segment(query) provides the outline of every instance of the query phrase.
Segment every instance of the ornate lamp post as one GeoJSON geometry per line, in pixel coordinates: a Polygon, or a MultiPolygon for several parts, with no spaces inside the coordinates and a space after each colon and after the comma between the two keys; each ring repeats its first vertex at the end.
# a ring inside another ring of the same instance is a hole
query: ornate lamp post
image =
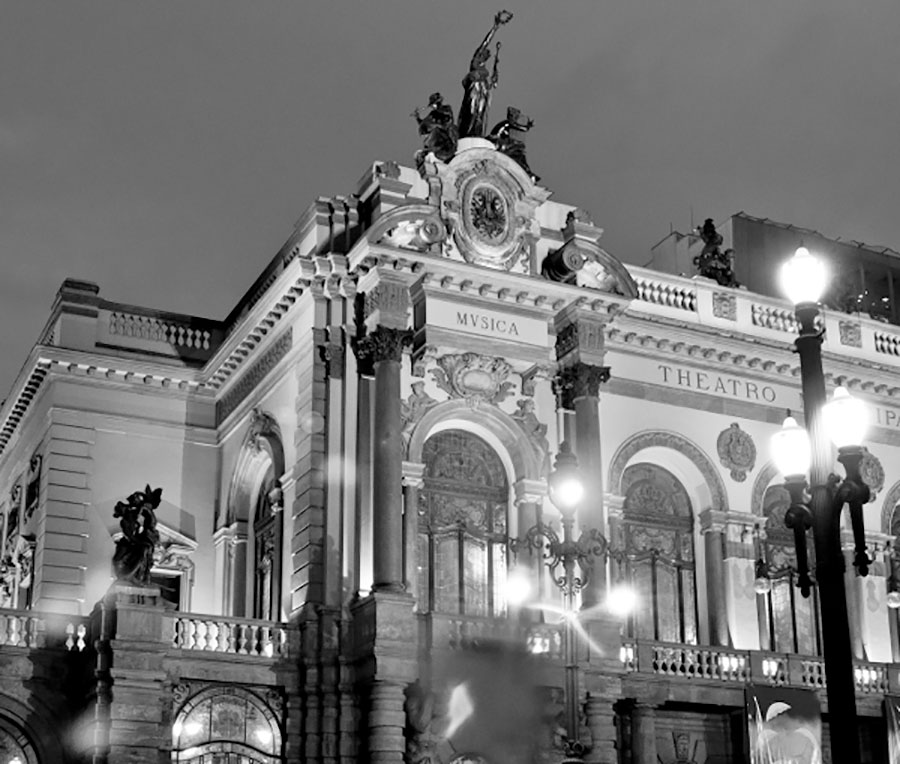
{"type": "Polygon", "coordinates": [[[821,607],[824,660],[829,717],[832,721],[832,761],[844,764],[856,764],[860,761],[853,660],[844,578],[845,565],[841,545],[841,514],[845,504],[849,505],[855,543],[855,564],[861,576],[867,575],[869,562],[865,546],[862,506],[869,498],[869,490],[860,477],[860,464],[863,454],[860,444],[866,427],[865,406],[841,388],[836,389],[833,400],[827,404],[821,350],[823,332],[814,325],[819,312],[818,303],[827,284],[827,272],[824,265],[801,246],[782,269],[782,285],[794,305],[800,332],[794,343],[800,358],[803,401],[807,430],[802,429],[792,417],[786,418],[783,429],[772,438],[773,459],[783,475],[792,501],[784,522],[793,530],[798,564],[798,584],[804,597],[808,597],[813,583],[809,575],[805,530],[812,528],[815,553],[815,578],[821,607]],[[843,480],[830,473],[834,455],[826,434],[838,448],[838,459],[847,473],[843,480]]]}
{"type": "Polygon", "coordinates": [[[578,690],[578,675],[576,629],[573,622],[576,617],[575,602],[576,594],[584,588],[588,582],[596,558],[603,558],[607,552],[607,540],[597,528],[585,530],[578,539],[574,540],[574,522],[577,508],[584,494],[584,486],[579,474],[577,460],[568,443],[563,441],[548,480],[549,498],[561,515],[562,537],[549,525],[539,522],[527,530],[523,538],[515,543],[516,550],[525,548],[541,551],[546,564],[563,595],[565,615],[564,624],[563,658],[565,666],[565,707],[566,733],[565,754],[568,759],[579,759],[586,753],[586,746],[579,741],[578,690]]]}

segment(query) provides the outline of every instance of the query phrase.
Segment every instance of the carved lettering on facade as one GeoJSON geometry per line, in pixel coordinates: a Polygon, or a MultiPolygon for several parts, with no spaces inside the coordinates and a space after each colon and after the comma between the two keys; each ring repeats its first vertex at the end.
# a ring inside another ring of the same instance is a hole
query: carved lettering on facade
{"type": "Polygon", "coordinates": [[[505,334],[511,337],[519,337],[519,331],[515,320],[510,320],[472,311],[457,311],[456,316],[457,325],[463,327],[481,330],[492,333],[505,334]]]}
{"type": "Polygon", "coordinates": [[[473,306],[462,306],[456,302],[429,297],[425,313],[427,325],[450,330],[468,335],[490,339],[500,339],[543,347],[547,347],[548,341],[547,323],[545,319],[501,311],[496,311],[473,306]]]}
{"type": "Polygon", "coordinates": [[[663,364],[657,366],[663,384],[703,392],[711,392],[751,401],[767,403],[774,403],[777,397],[776,391],[772,386],[734,377],[719,374],[663,364]]]}

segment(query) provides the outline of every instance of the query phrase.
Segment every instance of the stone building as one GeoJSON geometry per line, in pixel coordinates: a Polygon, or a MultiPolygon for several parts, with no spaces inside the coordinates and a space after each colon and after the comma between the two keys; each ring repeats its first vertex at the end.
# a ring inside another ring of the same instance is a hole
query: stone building
{"type": "MultiPolygon", "coordinates": [[[[370,762],[561,761],[565,704],[572,699],[585,761],[628,764],[744,762],[744,688],[749,684],[809,689],[825,704],[818,603],[793,587],[791,538],[782,524],[786,495],[767,451],[786,409],[801,409],[792,311],[783,300],[699,278],[624,265],[601,246],[602,231],[585,211],[556,201],[519,162],[482,137],[461,138],[446,162],[428,153],[416,169],[376,161],[349,196],[318,199],[301,218],[292,235],[224,321],[111,302],[94,283],[66,279],[55,298],[49,319],[0,411],[3,608],[0,612],[0,762],[370,762]],[[566,669],[561,595],[545,560],[513,543],[541,520],[559,532],[559,514],[548,500],[547,476],[564,441],[572,446],[587,490],[575,516],[579,532],[597,530],[606,540],[577,602],[580,637],[566,669]],[[109,565],[121,532],[116,503],[147,485],[162,489],[150,587],[114,583],[109,565]],[[638,593],[638,607],[624,619],[606,608],[607,592],[623,581],[638,593]],[[514,568],[532,580],[531,602],[510,603],[506,584],[514,568]],[[758,558],[772,574],[766,594],[755,591],[758,558]]],[[[899,329],[861,315],[824,312],[828,385],[843,383],[873,407],[865,473],[875,496],[864,510],[874,567],[867,579],[847,573],[866,761],[885,761],[883,698],[900,688],[897,612],[888,608],[890,549],[900,491],[899,329]]]]}

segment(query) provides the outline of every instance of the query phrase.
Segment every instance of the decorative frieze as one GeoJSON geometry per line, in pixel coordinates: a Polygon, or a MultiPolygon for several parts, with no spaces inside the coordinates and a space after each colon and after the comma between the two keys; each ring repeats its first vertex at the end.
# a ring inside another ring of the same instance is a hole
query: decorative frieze
{"type": "Polygon", "coordinates": [[[286,356],[292,346],[292,330],[290,327],[276,339],[272,344],[216,404],[216,422],[221,424],[277,364],[280,360],[286,356]]]}

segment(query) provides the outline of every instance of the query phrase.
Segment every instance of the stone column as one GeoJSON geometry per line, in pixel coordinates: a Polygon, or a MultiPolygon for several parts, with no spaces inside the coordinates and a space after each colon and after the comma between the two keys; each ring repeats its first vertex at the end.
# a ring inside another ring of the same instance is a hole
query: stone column
{"type": "Polygon", "coordinates": [[[865,535],[869,556],[872,561],[867,577],[855,577],[856,594],[859,605],[859,625],[863,649],[866,660],[877,662],[893,662],[892,638],[890,624],[892,612],[887,606],[887,569],[885,563],[885,552],[892,537],[876,532],[870,532],[865,535]]]}
{"type": "Polygon", "coordinates": [[[613,701],[606,698],[589,696],[585,704],[585,715],[592,742],[591,748],[584,759],[590,764],[619,764],[617,748],[617,733],[615,723],[615,713],[613,709],[613,701]]]}
{"type": "MultiPolygon", "coordinates": [[[[424,464],[404,461],[402,467],[403,473],[402,482],[404,490],[404,513],[403,517],[404,539],[405,583],[407,591],[415,598],[417,602],[422,593],[418,591],[418,498],[419,490],[423,483],[424,464]]],[[[418,609],[423,610],[421,602],[418,609]]],[[[427,599],[428,592],[423,593],[427,599]]]]}
{"type": "Polygon", "coordinates": [[[706,565],[707,614],[711,644],[718,646],[729,646],[729,639],[726,606],[724,554],[725,513],[708,509],[700,515],[701,533],[704,538],[705,561],[706,565]]]}
{"type": "Polygon", "coordinates": [[[369,749],[371,764],[402,764],[406,746],[404,737],[405,719],[404,703],[405,703],[404,684],[398,682],[379,680],[374,682],[371,689],[368,719],[369,749]]]}
{"type": "Polygon", "coordinates": [[[412,343],[412,331],[407,328],[410,303],[408,285],[403,274],[376,267],[359,281],[359,292],[364,294],[365,322],[366,334],[357,341],[356,351],[362,371],[372,371],[374,375],[373,469],[373,590],[404,592],[403,548],[402,481],[403,447],[401,409],[401,361],[404,348],[412,343]]]}
{"type": "Polygon", "coordinates": [[[656,743],[655,710],[653,706],[638,702],[634,705],[631,715],[632,743],[632,764],[658,764],[656,743]]]}
{"type": "MultiPolygon", "coordinates": [[[[603,502],[602,464],[600,435],[599,386],[610,378],[610,368],[603,365],[605,354],[605,326],[609,320],[609,314],[599,315],[592,311],[571,307],[561,312],[556,318],[557,339],[556,348],[559,370],[555,383],[559,409],[574,413],[574,436],[571,445],[578,459],[581,476],[585,484],[585,499],[579,508],[578,523],[583,528],[598,528],[605,536],[608,532],[603,502]]],[[[589,583],[582,591],[582,607],[588,609],[603,601],[607,587],[605,560],[596,560],[589,583]]]]}

